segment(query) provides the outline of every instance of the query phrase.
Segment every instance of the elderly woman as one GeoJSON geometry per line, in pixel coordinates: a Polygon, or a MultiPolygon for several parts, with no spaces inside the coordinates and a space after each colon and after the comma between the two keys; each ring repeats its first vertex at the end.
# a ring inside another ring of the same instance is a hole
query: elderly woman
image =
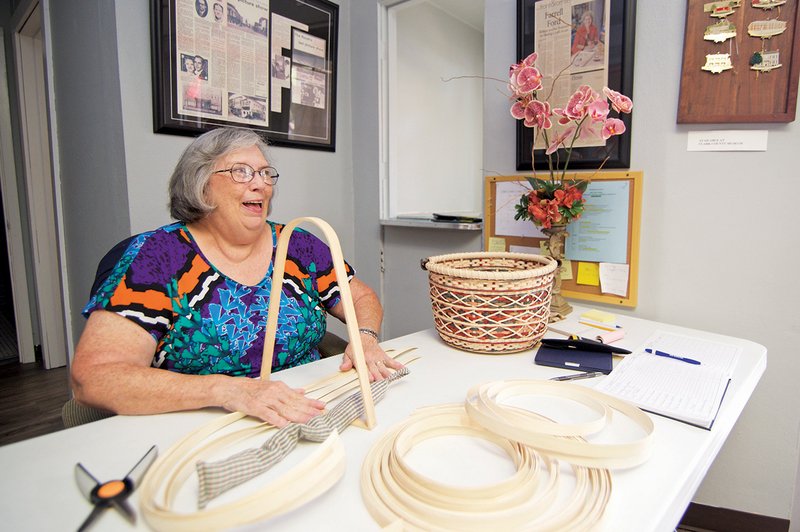
{"type": "MultiPolygon", "coordinates": [[[[279,173],[269,164],[265,144],[256,133],[244,129],[220,128],[201,135],[189,145],[179,160],[169,183],[171,217],[180,221],[130,238],[116,245],[102,260],[84,314],[89,317],[75,353],[70,376],[77,401],[83,404],[124,414],[147,414],[215,406],[252,415],[280,427],[289,422],[304,422],[321,412],[325,405],[278,381],[254,379],[260,371],[275,249],[283,225],[266,220],[279,173]]],[[[326,312],[344,321],[344,312],[328,246],[308,232],[299,230],[290,238],[272,368],[276,371],[319,359],[316,347],[326,331],[326,312]]],[[[386,355],[376,341],[382,317],[382,308],[374,292],[356,277],[348,264],[349,281],[371,380],[383,378],[402,366],[386,355]]],[[[354,366],[349,345],[340,368],[344,371],[354,366]]]]}

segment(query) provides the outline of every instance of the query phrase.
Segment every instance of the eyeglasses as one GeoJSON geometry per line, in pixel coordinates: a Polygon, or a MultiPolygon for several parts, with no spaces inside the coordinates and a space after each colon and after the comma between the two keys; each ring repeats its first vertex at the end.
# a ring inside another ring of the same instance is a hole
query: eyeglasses
{"type": "Polygon", "coordinates": [[[256,171],[250,165],[243,163],[235,163],[230,168],[213,172],[214,173],[222,173],[229,172],[234,181],[240,183],[249,183],[257,173],[263,179],[266,184],[271,185],[276,185],[279,175],[278,171],[273,167],[268,166],[256,171]]]}

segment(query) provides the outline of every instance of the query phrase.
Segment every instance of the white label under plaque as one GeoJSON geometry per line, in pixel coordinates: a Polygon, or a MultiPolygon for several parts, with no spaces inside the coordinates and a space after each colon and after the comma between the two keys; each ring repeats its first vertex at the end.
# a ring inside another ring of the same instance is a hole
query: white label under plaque
{"type": "Polygon", "coordinates": [[[768,130],[718,130],[716,131],[697,131],[688,133],[687,144],[687,151],[767,151],[767,144],[768,130]]]}

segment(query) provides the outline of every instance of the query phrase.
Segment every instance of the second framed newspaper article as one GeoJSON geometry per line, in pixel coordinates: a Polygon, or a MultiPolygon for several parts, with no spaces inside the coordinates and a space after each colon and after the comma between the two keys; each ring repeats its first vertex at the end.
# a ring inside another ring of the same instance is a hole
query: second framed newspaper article
{"type": "MultiPolygon", "coordinates": [[[[535,51],[538,55],[537,65],[543,75],[543,86],[541,90],[552,107],[563,107],[580,86],[587,85],[600,94],[605,86],[631,97],[633,87],[634,30],[635,26],[635,0],[517,0],[517,49],[519,61],[535,51]]],[[[631,135],[619,135],[606,141],[599,137],[577,140],[569,158],[570,169],[623,168],[629,167],[631,135]]],[[[543,138],[534,139],[533,129],[524,126],[521,120],[517,122],[517,170],[531,170],[534,155],[536,169],[547,169],[548,165],[543,138]]],[[[567,160],[564,148],[558,150],[553,159],[561,169],[567,160]]],[[[630,114],[620,116],[629,131],[631,126],[630,114]]]]}
{"type": "Polygon", "coordinates": [[[326,0],[151,0],[153,72],[154,132],[193,135],[221,126],[245,127],[258,131],[273,144],[331,151],[335,151],[338,6],[326,0]]]}

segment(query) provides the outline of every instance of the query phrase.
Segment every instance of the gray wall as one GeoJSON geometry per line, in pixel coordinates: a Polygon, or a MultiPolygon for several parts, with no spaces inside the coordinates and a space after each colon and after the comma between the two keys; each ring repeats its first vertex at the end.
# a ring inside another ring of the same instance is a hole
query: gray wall
{"type": "MultiPolygon", "coordinates": [[[[800,197],[800,183],[793,168],[800,132],[798,123],[733,125],[735,129],[769,129],[768,153],[687,153],[686,132],[720,127],[675,125],[686,6],[665,7],[660,2],[638,2],[631,167],[644,172],[639,308],[614,311],[747,338],[766,345],[770,353],[767,372],[694,500],[698,502],[787,519],[791,514],[798,466],[799,391],[792,377],[800,372],[795,346],[800,344],[800,291],[786,270],[800,262],[800,241],[793,231],[796,198],[800,197]]],[[[151,133],[149,18],[147,2],[86,0],[77,5],[53,5],[54,61],[69,274],[74,315],[84,300],[97,259],[117,238],[167,222],[164,186],[172,166],[188,139],[151,133]],[[116,47],[119,67],[110,59],[116,47]]],[[[380,253],[383,247],[387,272],[382,291],[387,310],[386,336],[395,336],[431,326],[425,277],[418,267],[419,257],[480,248],[480,235],[427,229],[381,228],[378,222],[379,197],[377,0],[341,0],[337,149],[335,153],[275,148],[272,154],[283,175],[273,217],[282,220],[311,213],[331,221],[366,282],[380,287],[380,253]]],[[[484,104],[484,165],[488,172],[514,173],[514,124],[507,111],[507,100],[487,81],[484,104]]],[[[485,76],[503,79],[515,58],[515,0],[486,0],[485,76]]]]}
{"type": "Polygon", "coordinates": [[[108,2],[82,2],[79,9],[70,2],[50,2],[51,12],[53,78],[56,94],[57,142],[60,158],[60,173],[69,292],[74,337],[76,341],[85,322],[78,314],[86,302],[99,259],[115,243],[130,234],[129,201],[127,186],[126,157],[122,126],[122,103],[120,99],[120,66],[117,59],[117,26],[114,5],[108,2]]]}

